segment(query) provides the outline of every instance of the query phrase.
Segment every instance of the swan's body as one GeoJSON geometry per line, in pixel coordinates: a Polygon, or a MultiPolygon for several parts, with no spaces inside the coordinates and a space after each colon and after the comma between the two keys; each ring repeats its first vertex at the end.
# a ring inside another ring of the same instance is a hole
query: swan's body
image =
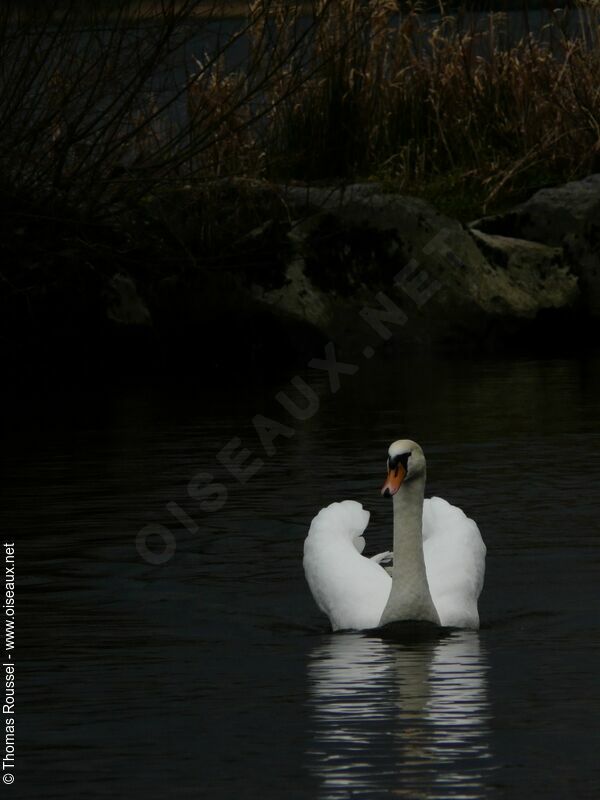
{"type": "Polygon", "coordinates": [[[363,535],[369,520],[369,513],[356,501],[336,502],[321,510],[313,520],[304,547],[304,567],[307,581],[318,606],[327,614],[334,630],[374,628],[397,620],[423,620],[446,626],[475,629],[479,627],[477,601],[483,585],[486,549],[476,524],[458,508],[437,497],[424,501],[425,461],[419,446],[406,439],[390,446],[390,472],[383,491],[394,495],[394,565],[390,575],[380,563],[387,553],[369,559],[361,555],[365,545],[363,535]]]}

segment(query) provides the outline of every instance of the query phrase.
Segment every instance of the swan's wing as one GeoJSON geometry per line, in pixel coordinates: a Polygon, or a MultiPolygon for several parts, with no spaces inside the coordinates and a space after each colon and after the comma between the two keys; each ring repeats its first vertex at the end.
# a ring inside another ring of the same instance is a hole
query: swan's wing
{"type": "Polygon", "coordinates": [[[363,533],[369,521],[369,513],[356,501],[342,501],[322,509],[312,521],[304,546],[304,569],[307,581],[317,605],[329,618],[334,630],[374,628],[378,625],[391,589],[391,578],[378,563],[361,555],[364,544],[363,533]]]}
{"type": "Polygon", "coordinates": [[[439,498],[435,497],[425,501],[423,512],[423,544],[427,575],[432,597],[443,625],[467,628],[479,628],[477,602],[484,583],[486,548],[476,523],[465,515],[462,510],[439,498]]]}

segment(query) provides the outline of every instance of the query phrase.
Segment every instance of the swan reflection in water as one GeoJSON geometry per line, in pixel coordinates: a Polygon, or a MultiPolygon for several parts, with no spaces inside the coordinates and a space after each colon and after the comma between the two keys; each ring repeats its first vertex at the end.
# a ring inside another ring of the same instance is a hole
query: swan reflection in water
{"type": "Polygon", "coordinates": [[[312,741],[308,754],[310,768],[321,784],[320,797],[376,796],[380,793],[413,798],[480,797],[485,790],[491,767],[488,723],[490,714],[487,693],[487,665],[477,631],[458,631],[436,642],[406,645],[358,634],[336,634],[312,651],[308,667],[309,697],[312,720],[312,741]]]}

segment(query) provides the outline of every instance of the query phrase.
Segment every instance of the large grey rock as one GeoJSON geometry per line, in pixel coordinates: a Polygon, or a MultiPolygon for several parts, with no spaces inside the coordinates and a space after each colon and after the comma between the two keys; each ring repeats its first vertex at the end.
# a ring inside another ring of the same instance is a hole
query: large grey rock
{"type": "Polygon", "coordinates": [[[577,278],[571,273],[565,264],[562,248],[510,237],[488,234],[472,229],[471,234],[481,251],[492,265],[505,271],[510,280],[512,286],[519,290],[521,299],[528,298],[531,305],[531,310],[536,311],[540,308],[561,308],[574,302],[578,296],[577,278]]]}
{"type": "Polygon", "coordinates": [[[121,325],[145,326],[151,324],[151,315],[145,303],[138,293],[136,285],[131,276],[121,273],[117,273],[109,280],[109,295],[107,307],[107,315],[110,320],[121,325]]]}
{"type": "Polygon", "coordinates": [[[357,184],[344,189],[291,187],[284,190],[291,217],[301,220],[291,231],[295,254],[288,265],[284,285],[270,292],[254,286],[255,297],[295,315],[299,315],[331,335],[355,335],[361,323],[359,306],[379,306],[372,298],[381,291],[408,317],[402,337],[431,341],[458,333],[470,335],[489,328],[490,321],[531,319],[542,309],[568,307],[577,295],[576,279],[563,264],[559,249],[469,231],[456,221],[442,215],[428,203],[415,198],[387,193],[377,184],[357,184]]]}
{"type": "Polygon", "coordinates": [[[600,175],[593,175],[581,180],[568,183],[558,187],[540,190],[529,199],[505,214],[484,218],[471,223],[471,227],[486,233],[516,237],[563,248],[566,262],[579,278],[583,301],[590,312],[595,316],[600,315],[600,175]]]}

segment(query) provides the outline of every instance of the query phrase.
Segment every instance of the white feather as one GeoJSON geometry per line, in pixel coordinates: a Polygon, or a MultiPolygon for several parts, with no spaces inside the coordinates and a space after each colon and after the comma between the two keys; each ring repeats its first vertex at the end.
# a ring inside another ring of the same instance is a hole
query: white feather
{"type": "Polygon", "coordinates": [[[461,509],[438,497],[434,497],[423,502],[423,545],[427,578],[433,601],[443,626],[476,629],[480,627],[477,603],[484,581],[486,548],[476,523],[465,515],[461,509]]]}
{"type": "Polygon", "coordinates": [[[329,617],[333,630],[348,629],[363,629],[376,627],[390,592],[392,581],[386,570],[373,560],[363,557],[356,544],[356,540],[364,542],[362,535],[368,523],[370,514],[357,502],[348,500],[340,503],[334,503],[321,510],[312,521],[304,546],[304,570],[310,589],[319,608],[329,617]]]}

